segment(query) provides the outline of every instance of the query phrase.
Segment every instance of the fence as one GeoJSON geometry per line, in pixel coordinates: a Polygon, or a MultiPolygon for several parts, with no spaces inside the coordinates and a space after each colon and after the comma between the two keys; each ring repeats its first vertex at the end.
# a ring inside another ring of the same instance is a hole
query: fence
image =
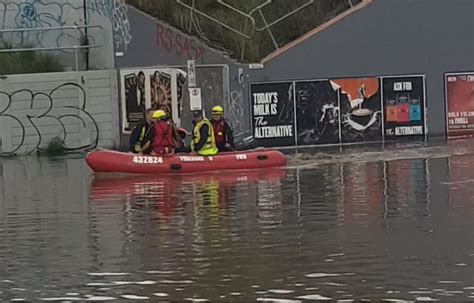
{"type": "Polygon", "coordinates": [[[102,26],[95,25],[93,26],[67,26],[55,27],[27,28],[5,29],[0,30],[0,40],[6,40],[12,43],[12,48],[0,49],[0,53],[13,52],[36,51],[63,51],[74,50],[75,71],[79,71],[79,51],[88,49],[97,48],[104,46],[105,37],[104,34],[104,30],[102,26]],[[35,36],[41,35],[42,36],[49,32],[59,32],[56,36],[71,37],[73,42],[69,45],[47,46],[23,47],[30,42],[28,38],[30,33],[35,33],[35,36]],[[83,30],[87,31],[92,29],[98,29],[102,37],[102,41],[89,44],[88,38],[86,43],[83,38],[88,37],[81,31],[83,30]],[[14,43],[11,38],[12,37],[5,39],[5,34],[16,34],[20,36],[20,43],[14,43]],[[15,47],[14,44],[19,44],[21,47],[15,47]],[[25,39],[25,33],[27,37],[25,39]]]}

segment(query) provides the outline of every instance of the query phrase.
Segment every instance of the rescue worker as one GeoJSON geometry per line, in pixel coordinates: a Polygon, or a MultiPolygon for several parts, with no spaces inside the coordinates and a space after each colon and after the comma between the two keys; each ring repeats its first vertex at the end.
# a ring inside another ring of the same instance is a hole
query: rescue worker
{"type": "Polygon", "coordinates": [[[213,127],[216,145],[220,153],[221,152],[230,151],[234,150],[233,133],[232,129],[229,123],[223,118],[223,114],[224,110],[221,106],[214,106],[212,109],[212,118],[211,122],[213,127]]]}
{"type": "Polygon", "coordinates": [[[185,140],[187,135],[187,131],[186,130],[182,128],[178,128],[175,123],[174,123],[170,114],[165,108],[162,109],[167,113],[165,120],[168,124],[170,124],[173,130],[173,137],[175,141],[175,153],[188,153],[190,152],[190,148],[186,145],[185,140]]]}
{"type": "Polygon", "coordinates": [[[143,149],[150,147],[151,149],[151,155],[173,155],[175,146],[174,134],[174,130],[172,125],[166,121],[166,113],[162,110],[158,110],[153,113],[152,117],[155,121],[152,129],[148,133],[146,139],[146,143],[143,149]]]}
{"type": "Polygon", "coordinates": [[[142,147],[145,142],[144,141],[147,133],[151,128],[154,122],[152,116],[155,110],[151,109],[146,110],[146,115],[142,122],[135,127],[132,132],[129,141],[129,151],[134,153],[138,153],[143,152],[142,147]]]}
{"type": "Polygon", "coordinates": [[[208,119],[204,118],[201,111],[194,111],[194,125],[192,133],[193,138],[191,143],[192,151],[202,156],[212,156],[218,154],[218,149],[216,145],[215,140],[213,128],[211,124],[208,119]]]}

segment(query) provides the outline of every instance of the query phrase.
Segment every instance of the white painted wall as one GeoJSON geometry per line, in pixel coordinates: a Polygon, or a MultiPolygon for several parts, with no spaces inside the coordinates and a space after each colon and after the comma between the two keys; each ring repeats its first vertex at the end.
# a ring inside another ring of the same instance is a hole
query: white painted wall
{"type": "Polygon", "coordinates": [[[113,70],[103,71],[74,72],[20,75],[13,75],[0,80],[0,153],[6,154],[12,152],[23,154],[31,152],[38,148],[43,148],[55,137],[65,138],[65,143],[68,148],[84,148],[94,147],[97,133],[95,126],[97,123],[98,131],[98,147],[111,148],[119,145],[120,134],[118,104],[117,72],[113,70]]]}

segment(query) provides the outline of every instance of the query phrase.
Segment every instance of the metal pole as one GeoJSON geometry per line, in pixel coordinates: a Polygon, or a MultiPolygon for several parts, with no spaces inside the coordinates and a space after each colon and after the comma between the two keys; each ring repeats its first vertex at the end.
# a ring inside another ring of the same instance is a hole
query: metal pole
{"type": "Polygon", "coordinates": [[[273,34],[267,22],[265,17],[264,16],[263,12],[259,9],[259,13],[264,23],[267,28],[267,30],[270,36],[275,47],[275,49],[278,49],[279,47],[273,34]]]}
{"type": "MultiPolygon", "coordinates": [[[[84,27],[85,25],[84,32],[84,45],[87,46],[89,45],[88,32],[88,24],[87,5],[86,0],[83,0],[83,9],[84,27]]],[[[85,53],[85,69],[86,71],[89,70],[90,60],[89,55],[90,57],[90,49],[88,48],[86,48],[85,53]]],[[[81,42],[81,47],[82,45],[82,40],[81,42]]]]}
{"type": "Polygon", "coordinates": [[[78,56],[77,39],[77,27],[74,27],[74,31],[75,45],[74,54],[75,52],[75,61],[76,71],[79,71],[79,63],[78,56]]]}

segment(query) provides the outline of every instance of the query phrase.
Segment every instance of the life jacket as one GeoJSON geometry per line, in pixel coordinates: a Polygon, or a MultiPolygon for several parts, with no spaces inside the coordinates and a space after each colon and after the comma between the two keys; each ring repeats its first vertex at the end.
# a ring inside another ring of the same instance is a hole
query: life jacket
{"type": "Polygon", "coordinates": [[[217,120],[219,121],[213,120],[211,121],[213,128],[215,138],[216,146],[219,147],[224,147],[224,146],[227,142],[227,140],[225,132],[225,125],[226,121],[223,119],[217,120]]]}
{"type": "Polygon", "coordinates": [[[171,153],[175,146],[173,135],[173,129],[171,125],[164,121],[158,121],[153,125],[154,129],[154,135],[151,141],[152,148],[154,153],[158,154],[162,154],[171,153]]]}
{"type": "Polygon", "coordinates": [[[217,154],[218,153],[218,149],[216,145],[213,128],[212,124],[206,119],[204,119],[198,123],[194,126],[193,132],[192,149],[202,156],[212,156],[217,154]],[[208,133],[207,140],[203,147],[199,150],[198,151],[194,150],[195,145],[199,143],[200,139],[201,139],[200,130],[203,125],[207,125],[208,127],[208,133]]]}

